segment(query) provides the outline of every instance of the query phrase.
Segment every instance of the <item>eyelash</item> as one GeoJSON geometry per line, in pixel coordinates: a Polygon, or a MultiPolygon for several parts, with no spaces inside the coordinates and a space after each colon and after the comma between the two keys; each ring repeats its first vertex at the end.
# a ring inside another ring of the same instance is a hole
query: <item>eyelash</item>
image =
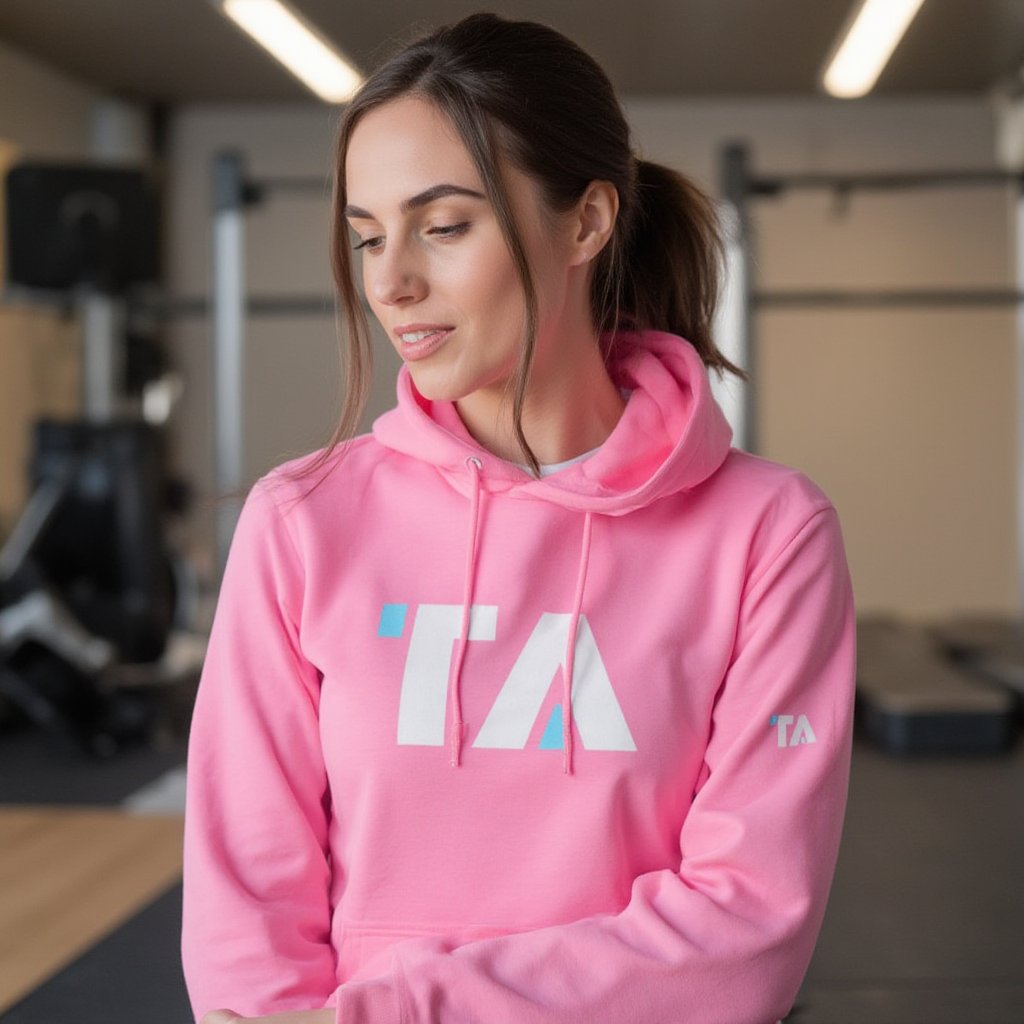
{"type": "MultiPolygon", "coordinates": [[[[434,235],[444,239],[457,237],[465,233],[470,228],[470,221],[449,225],[445,225],[432,228],[427,231],[427,235],[434,235]]],[[[354,250],[367,249],[371,252],[383,242],[383,236],[375,236],[363,240],[353,246],[354,250]]]]}

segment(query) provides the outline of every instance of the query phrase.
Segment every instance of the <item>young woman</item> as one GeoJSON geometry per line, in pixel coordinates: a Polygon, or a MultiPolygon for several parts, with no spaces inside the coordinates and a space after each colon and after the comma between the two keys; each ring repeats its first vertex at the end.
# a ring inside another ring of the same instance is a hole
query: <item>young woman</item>
{"type": "Polygon", "coordinates": [[[246,501],[227,568],[192,727],[186,843],[184,963],[195,1014],[210,1024],[246,1018],[288,1024],[557,1024],[766,1024],[787,1014],[810,959],[834,869],[847,785],[854,664],[853,608],[839,525],[830,500],[801,473],[730,448],[730,431],[708,388],[708,370],[733,370],[709,336],[720,259],[712,205],[691,183],[632,154],[627,126],[606,77],[588,56],[549,28],[479,14],[407,47],[371,78],[347,110],[339,135],[333,261],[349,324],[348,407],[331,446],[261,478],[246,501]],[[371,310],[403,360],[396,406],[365,436],[351,438],[366,387],[368,338],[350,268],[353,238],[371,310]]]}

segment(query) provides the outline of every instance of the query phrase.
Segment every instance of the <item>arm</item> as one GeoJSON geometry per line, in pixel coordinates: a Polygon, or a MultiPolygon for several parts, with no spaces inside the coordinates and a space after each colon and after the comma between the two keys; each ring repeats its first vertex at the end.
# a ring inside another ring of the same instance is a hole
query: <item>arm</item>
{"type": "Polygon", "coordinates": [[[190,733],[184,872],[183,963],[195,1017],[222,1006],[247,1014],[323,1006],[336,988],[334,955],[330,945],[329,866],[327,855],[326,779],[318,734],[319,673],[302,655],[298,633],[303,581],[302,569],[281,515],[262,483],[256,485],[243,507],[227,564],[190,733]]]}
{"type": "Polygon", "coordinates": [[[839,841],[847,788],[851,730],[855,636],[851,590],[836,513],[828,507],[819,509],[752,570],[743,597],[732,659],[715,705],[701,782],[680,834],[680,869],[649,872],[635,879],[628,905],[619,913],[453,947],[438,940],[412,940],[396,945],[388,974],[339,987],[338,1024],[500,1024],[631,1024],[765,1024],[787,1014],[807,967],[823,915],[839,841]]]}

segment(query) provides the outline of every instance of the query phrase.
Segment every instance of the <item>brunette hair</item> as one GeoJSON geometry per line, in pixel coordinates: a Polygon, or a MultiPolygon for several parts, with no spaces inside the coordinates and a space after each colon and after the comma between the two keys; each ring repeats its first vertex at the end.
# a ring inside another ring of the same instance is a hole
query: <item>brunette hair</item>
{"type": "Polygon", "coordinates": [[[515,264],[525,295],[525,332],[518,367],[510,383],[515,434],[526,460],[536,472],[538,463],[523,434],[521,416],[535,342],[538,306],[531,271],[500,171],[503,158],[535,179],[552,211],[570,210],[593,181],[609,181],[619,193],[619,210],[614,233],[593,263],[590,298],[593,321],[611,358],[616,329],[658,329],[681,335],[693,344],[708,367],[747,377],[717,349],[710,333],[722,266],[722,242],[713,202],[693,183],[677,171],[634,157],[627,123],[605,72],[582,48],[549,27],[481,12],[405,46],[370,77],[346,108],[337,137],[331,235],[332,269],[347,326],[347,343],[341,347],[346,396],[338,425],[316,468],[343,441],[354,435],[368,395],[372,348],[365,313],[353,278],[346,210],[345,160],[354,128],[369,111],[400,97],[413,94],[431,102],[451,121],[477,168],[515,264]]]}

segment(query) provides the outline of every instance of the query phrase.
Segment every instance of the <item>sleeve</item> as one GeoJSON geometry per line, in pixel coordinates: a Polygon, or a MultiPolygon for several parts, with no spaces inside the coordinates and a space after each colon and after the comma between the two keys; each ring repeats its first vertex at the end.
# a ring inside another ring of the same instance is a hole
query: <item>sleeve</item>
{"type": "Polygon", "coordinates": [[[388,974],[340,986],[337,1002],[338,1024],[712,1024],[770,1024],[789,1013],[810,959],[823,916],[838,849],[848,785],[855,665],[855,629],[851,586],[835,510],[819,507],[746,581],[731,662],[715,703],[700,783],[680,833],[680,869],[652,871],[635,878],[628,903],[620,913],[454,946],[435,940],[414,939],[395,945],[388,974]]]}
{"type": "Polygon", "coordinates": [[[195,1018],[215,1008],[228,1008],[247,1016],[323,1006],[336,989],[335,964],[330,939],[327,785],[318,730],[319,673],[300,650],[298,626],[304,577],[296,549],[265,482],[257,483],[243,506],[227,562],[194,711],[189,741],[184,856],[183,967],[195,1018]]]}

